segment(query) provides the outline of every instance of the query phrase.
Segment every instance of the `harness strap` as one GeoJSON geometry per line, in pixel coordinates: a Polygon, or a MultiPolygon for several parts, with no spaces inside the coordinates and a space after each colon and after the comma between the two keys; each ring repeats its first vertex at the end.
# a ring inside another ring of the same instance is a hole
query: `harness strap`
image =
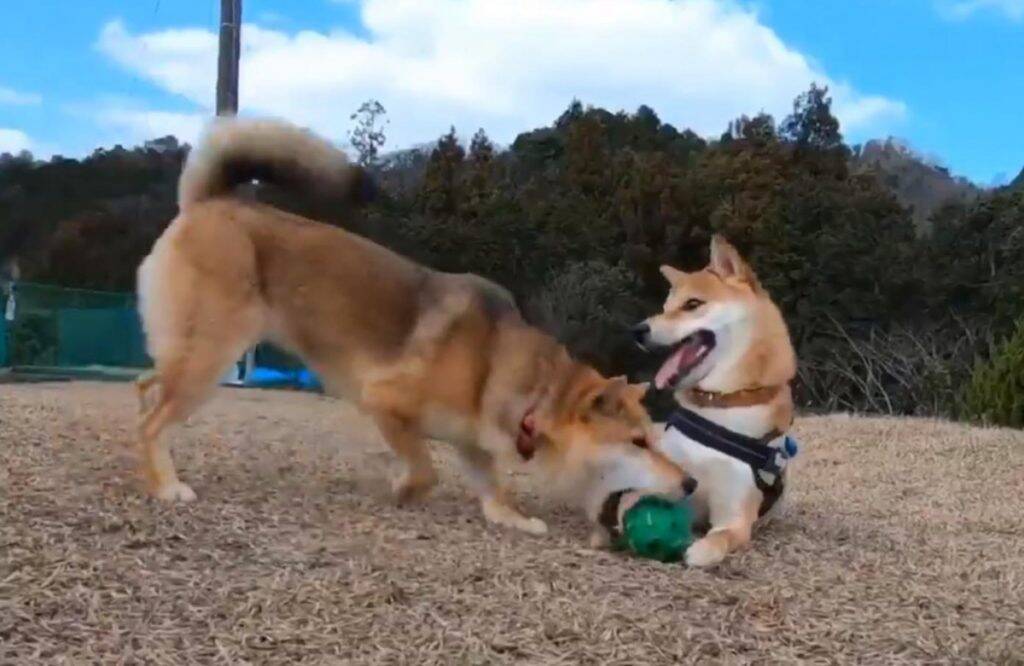
{"type": "Polygon", "coordinates": [[[734,432],[689,410],[679,408],[670,416],[666,428],[674,428],[695,441],[746,463],[756,470],[777,474],[782,470],[778,460],[780,450],[766,444],[781,435],[776,429],[759,439],[734,432]]]}
{"type": "Polygon", "coordinates": [[[781,497],[785,488],[785,477],[782,473],[774,475],[774,480],[770,484],[765,481],[761,473],[757,470],[752,468],[753,479],[757,488],[761,491],[763,496],[762,501],[758,509],[758,517],[764,516],[775,504],[781,497]]]}
{"type": "Polygon", "coordinates": [[[755,485],[762,493],[763,499],[758,511],[759,518],[769,511],[782,495],[785,487],[784,469],[786,461],[796,455],[796,443],[787,436],[781,448],[771,447],[768,443],[784,435],[782,431],[774,429],[759,439],[732,431],[689,410],[680,408],[670,416],[665,429],[673,428],[697,443],[721,452],[750,466],[755,485]],[[766,480],[765,475],[770,475],[771,481],[766,480]]]}

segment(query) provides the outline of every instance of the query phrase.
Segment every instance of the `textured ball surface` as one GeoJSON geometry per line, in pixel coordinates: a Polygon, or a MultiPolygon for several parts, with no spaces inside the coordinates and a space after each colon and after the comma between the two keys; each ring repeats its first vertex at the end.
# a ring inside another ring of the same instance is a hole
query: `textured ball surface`
{"type": "Polygon", "coordinates": [[[687,501],[679,502],[656,496],[645,496],[628,509],[623,517],[622,536],[622,544],[637,555],[663,562],[674,562],[681,559],[686,549],[692,542],[692,509],[687,501]]]}

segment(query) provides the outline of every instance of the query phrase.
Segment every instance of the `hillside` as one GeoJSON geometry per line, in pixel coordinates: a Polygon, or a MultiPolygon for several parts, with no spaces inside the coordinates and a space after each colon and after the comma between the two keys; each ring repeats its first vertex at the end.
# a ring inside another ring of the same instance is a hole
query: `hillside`
{"type": "Polygon", "coordinates": [[[1009,183],[1008,187],[1013,190],[1019,190],[1024,189],[1024,168],[1022,168],[1019,174],[1009,183]]]}
{"type": "Polygon", "coordinates": [[[912,209],[912,215],[915,226],[919,232],[928,232],[932,214],[944,205],[952,203],[970,203],[984,191],[965,178],[952,176],[946,168],[933,164],[893,137],[868,141],[851,157],[851,167],[854,172],[876,174],[897,196],[902,203],[912,209]]]}

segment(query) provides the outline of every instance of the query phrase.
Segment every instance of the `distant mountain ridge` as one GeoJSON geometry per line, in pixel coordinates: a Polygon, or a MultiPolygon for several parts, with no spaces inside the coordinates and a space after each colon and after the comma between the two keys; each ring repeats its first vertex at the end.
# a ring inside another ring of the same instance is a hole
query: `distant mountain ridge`
{"type": "Polygon", "coordinates": [[[912,209],[913,221],[919,232],[927,231],[930,217],[937,210],[948,203],[964,203],[972,201],[985,190],[965,178],[952,175],[948,169],[921,155],[897,138],[889,137],[885,139],[872,140],[855,149],[851,161],[853,172],[874,172],[897,196],[902,203],[912,209]]]}
{"type": "MultiPolygon", "coordinates": [[[[892,136],[882,139],[874,139],[854,148],[850,162],[851,170],[856,173],[873,173],[896,194],[900,202],[912,210],[913,221],[918,232],[928,232],[930,216],[943,206],[952,203],[969,203],[989,189],[978,185],[963,177],[955,176],[945,167],[914,150],[904,141],[892,136]]],[[[377,165],[378,174],[383,177],[385,185],[404,190],[415,187],[421,178],[429,156],[436,143],[428,142],[405,149],[392,151],[381,155],[377,165]]],[[[1024,168],[1006,187],[1011,189],[1024,188],[1024,168]]]]}
{"type": "Polygon", "coordinates": [[[1013,190],[1024,189],[1024,167],[1018,174],[1007,186],[1009,189],[1013,190]]]}

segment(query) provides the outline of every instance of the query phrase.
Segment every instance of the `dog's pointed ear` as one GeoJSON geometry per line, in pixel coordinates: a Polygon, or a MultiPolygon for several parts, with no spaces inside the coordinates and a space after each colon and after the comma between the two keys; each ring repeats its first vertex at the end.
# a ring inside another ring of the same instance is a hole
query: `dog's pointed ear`
{"type": "Polygon", "coordinates": [[[747,283],[756,291],[760,290],[760,284],[753,270],[743,258],[735,247],[719,234],[716,234],[711,238],[709,268],[724,279],[737,279],[747,283]]]}
{"type": "Polygon", "coordinates": [[[641,401],[647,393],[651,385],[651,382],[640,382],[642,383],[629,384],[626,390],[628,395],[630,395],[638,401],[641,401]]]}
{"type": "Polygon", "coordinates": [[[600,389],[592,394],[588,402],[588,410],[611,416],[620,413],[622,406],[622,397],[629,388],[628,380],[624,375],[609,379],[600,389]]]}
{"type": "Polygon", "coordinates": [[[659,269],[664,278],[673,286],[682,280],[686,274],[685,272],[667,265],[662,265],[659,269]]]}

